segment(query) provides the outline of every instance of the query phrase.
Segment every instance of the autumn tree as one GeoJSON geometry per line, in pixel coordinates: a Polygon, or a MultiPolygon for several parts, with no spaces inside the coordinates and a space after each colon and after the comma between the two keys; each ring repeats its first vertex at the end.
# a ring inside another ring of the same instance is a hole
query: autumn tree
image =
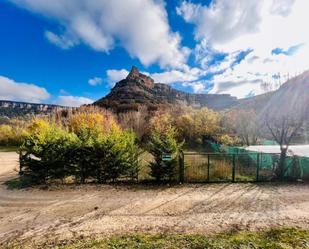
{"type": "Polygon", "coordinates": [[[156,131],[162,134],[165,134],[170,128],[174,126],[174,118],[171,114],[167,112],[157,111],[150,120],[149,123],[149,129],[148,127],[150,134],[152,131],[156,131]]]}
{"type": "Polygon", "coordinates": [[[7,124],[0,124],[0,143],[1,145],[12,146],[18,146],[22,144],[23,139],[26,134],[26,126],[25,121],[16,119],[12,119],[7,122],[7,124]]]}
{"type": "Polygon", "coordinates": [[[211,110],[207,108],[202,108],[198,110],[192,110],[192,112],[187,114],[182,115],[176,118],[175,124],[182,138],[186,140],[186,143],[193,145],[194,144],[202,144],[204,139],[215,141],[221,143],[226,143],[230,144],[233,143],[232,139],[224,131],[221,125],[221,118],[220,114],[211,110]]]}

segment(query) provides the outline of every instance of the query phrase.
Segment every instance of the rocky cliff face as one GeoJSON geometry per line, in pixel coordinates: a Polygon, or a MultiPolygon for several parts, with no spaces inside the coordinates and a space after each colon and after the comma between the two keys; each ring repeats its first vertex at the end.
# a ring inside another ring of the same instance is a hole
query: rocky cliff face
{"type": "Polygon", "coordinates": [[[58,108],[65,108],[55,105],[43,104],[39,104],[20,102],[12,101],[0,100],[0,116],[4,117],[4,116],[9,118],[14,117],[29,115],[46,114],[50,113],[54,110],[58,108]]]}
{"type": "Polygon", "coordinates": [[[234,106],[238,104],[238,99],[227,94],[198,94],[186,93],[172,88],[168,85],[161,83],[154,83],[153,79],[139,72],[136,67],[132,67],[132,70],[126,78],[118,82],[107,96],[95,102],[94,104],[102,107],[116,109],[116,111],[124,111],[136,108],[139,105],[146,105],[150,106],[162,104],[183,104],[195,107],[207,107],[216,110],[222,110],[234,106]]]}

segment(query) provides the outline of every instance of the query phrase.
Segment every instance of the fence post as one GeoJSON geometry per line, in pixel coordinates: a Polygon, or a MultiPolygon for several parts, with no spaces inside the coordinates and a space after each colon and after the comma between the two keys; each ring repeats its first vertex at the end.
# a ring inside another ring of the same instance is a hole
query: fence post
{"type": "Polygon", "coordinates": [[[181,150],[179,154],[179,182],[182,183],[184,182],[184,154],[182,150],[181,150]]]}
{"type": "Polygon", "coordinates": [[[259,175],[260,161],[260,153],[257,153],[257,163],[256,178],[257,183],[259,180],[259,175]]]}
{"type": "Polygon", "coordinates": [[[232,174],[232,182],[235,182],[235,171],[236,167],[235,162],[235,154],[233,154],[233,159],[232,174]]]}
{"type": "Polygon", "coordinates": [[[210,156],[208,153],[207,162],[207,181],[210,182],[210,156]]]}

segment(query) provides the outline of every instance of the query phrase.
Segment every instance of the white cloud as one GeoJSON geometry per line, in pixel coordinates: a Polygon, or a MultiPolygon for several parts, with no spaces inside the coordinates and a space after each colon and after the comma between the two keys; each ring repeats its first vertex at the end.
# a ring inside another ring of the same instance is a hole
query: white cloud
{"type": "Polygon", "coordinates": [[[213,49],[205,39],[203,39],[198,45],[197,43],[194,53],[196,62],[200,65],[200,67],[210,73],[216,73],[224,71],[234,66],[238,56],[241,52],[240,50],[231,52],[232,53],[224,53],[217,50],[213,49]],[[219,55],[224,55],[224,59],[220,60],[215,57],[219,55]]]}
{"type": "Polygon", "coordinates": [[[59,35],[49,31],[45,32],[48,40],[61,47],[66,49],[71,47],[80,42],[83,42],[95,50],[104,52],[108,52],[114,47],[116,43],[124,47],[133,58],[138,58],[145,66],[155,63],[159,63],[161,67],[183,68],[190,50],[180,45],[181,39],[179,34],[172,31],[169,26],[167,14],[163,0],[98,0],[94,1],[84,0],[9,0],[19,6],[25,8],[60,23],[62,32],[59,35]]]}
{"type": "Polygon", "coordinates": [[[168,84],[172,83],[188,81],[193,81],[198,79],[201,73],[199,69],[197,68],[191,68],[193,69],[188,69],[183,71],[175,70],[167,71],[159,73],[154,73],[149,75],[155,80],[155,82],[159,82],[168,84]]]}
{"type": "Polygon", "coordinates": [[[93,100],[88,98],[77,96],[58,96],[56,103],[59,105],[73,107],[78,107],[82,105],[89,104],[91,104],[95,101],[93,100]]]}
{"type": "Polygon", "coordinates": [[[48,40],[49,41],[62,48],[63,49],[68,49],[76,45],[76,41],[73,40],[75,39],[71,39],[67,36],[63,35],[58,35],[54,33],[49,31],[45,31],[45,36],[48,40]]]}
{"type": "Polygon", "coordinates": [[[193,88],[192,89],[195,94],[196,93],[205,93],[207,84],[207,82],[201,81],[196,81],[194,82],[186,82],[182,83],[182,86],[187,87],[193,88]]]}
{"type": "Polygon", "coordinates": [[[228,79],[227,78],[225,82],[223,78],[219,79],[216,79],[217,84],[214,84],[214,88],[208,93],[225,94],[230,94],[239,98],[244,98],[248,96],[248,95],[252,96],[262,94],[263,90],[261,86],[262,81],[258,80],[251,80],[251,81],[246,79],[245,81],[240,80],[236,81],[228,81],[228,79]]]}
{"type": "Polygon", "coordinates": [[[309,17],[308,13],[309,5],[309,1],[305,0],[262,0],[258,1],[236,0],[232,1],[228,0],[215,0],[208,6],[190,3],[185,1],[178,7],[177,11],[186,21],[195,24],[195,39],[200,42],[195,51],[195,55],[200,66],[209,72],[216,72],[221,70],[225,73],[215,75],[213,81],[214,87],[210,93],[230,93],[235,96],[240,97],[244,97],[250,94],[258,94],[263,93],[263,89],[259,85],[263,82],[270,82],[275,85],[280,81],[271,77],[275,74],[281,74],[281,84],[288,78],[309,68],[309,34],[305,29],[305,23],[309,23],[309,17]],[[208,63],[212,58],[212,52],[229,54],[221,63],[209,66],[208,63]],[[297,51],[289,55],[281,54],[271,54],[272,50],[276,48],[280,48],[286,51],[290,48],[302,44],[297,51]],[[239,51],[245,51],[249,49],[253,50],[250,54],[238,64],[235,60],[239,51]]]}
{"type": "Polygon", "coordinates": [[[254,93],[256,95],[264,93],[266,91],[261,86],[261,84],[266,83],[270,84],[270,89],[275,90],[276,89],[290,78],[301,73],[309,68],[309,62],[306,56],[309,52],[309,46],[305,45],[291,56],[283,54],[275,55],[270,55],[266,57],[262,57],[254,51],[238,64],[234,65],[232,69],[229,59],[223,61],[218,67],[214,67],[214,69],[220,68],[225,70],[223,73],[215,75],[213,80],[214,84],[214,87],[211,91],[211,93],[229,93],[237,97],[242,98],[246,96],[250,93],[254,93]],[[231,87],[226,87],[228,81],[231,87]]]}
{"type": "MultiPolygon", "coordinates": [[[[181,71],[179,70],[174,70],[159,72],[161,73],[153,73],[151,74],[147,72],[140,72],[142,73],[149,76],[154,79],[155,82],[159,83],[172,84],[170,83],[185,82],[194,81],[198,79],[202,74],[201,70],[197,68],[193,68],[189,69],[187,68],[181,71]]],[[[114,86],[115,83],[121,80],[126,78],[129,73],[129,71],[125,69],[118,70],[112,69],[106,72],[108,80],[110,86],[114,86]]]]}
{"type": "Polygon", "coordinates": [[[50,95],[45,88],[40,87],[30,83],[17,82],[13,80],[6,77],[0,76],[0,99],[4,100],[21,101],[29,102],[40,103],[44,100],[47,100],[50,96],[50,95]]]}
{"type": "Polygon", "coordinates": [[[291,7],[294,3],[297,0],[273,0],[273,2],[270,9],[270,12],[273,14],[284,16],[286,16],[290,14],[292,9],[291,7]]]}
{"type": "Polygon", "coordinates": [[[103,81],[103,79],[99,77],[95,77],[93,78],[88,80],[88,83],[92,86],[100,85],[103,81]]]}
{"type": "Polygon", "coordinates": [[[212,2],[209,7],[184,1],[177,9],[177,13],[183,17],[185,21],[195,24],[195,35],[197,39],[200,39],[206,37],[213,42],[224,43],[229,40],[235,38],[241,34],[253,33],[258,30],[258,26],[261,20],[260,12],[262,1],[258,1],[238,0],[234,1],[228,0],[218,0],[212,2]]]}
{"type": "Polygon", "coordinates": [[[114,86],[114,84],[121,80],[126,78],[129,73],[129,71],[125,69],[118,70],[112,69],[106,71],[107,76],[109,85],[112,87],[114,86]]]}

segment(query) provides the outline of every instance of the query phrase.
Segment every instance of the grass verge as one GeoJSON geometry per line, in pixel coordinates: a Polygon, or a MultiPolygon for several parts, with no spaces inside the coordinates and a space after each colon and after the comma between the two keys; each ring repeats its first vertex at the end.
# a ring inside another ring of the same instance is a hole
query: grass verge
{"type": "Polygon", "coordinates": [[[221,249],[288,249],[296,249],[309,248],[309,230],[301,230],[293,228],[282,228],[280,229],[273,229],[260,232],[234,232],[216,235],[217,236],[195,235],[168,235],[164,234],[160,235],[138,235],[116,236],[99,240],[80,240],[72,242],[66,242],[27,247],[24,245],[19,247],[18,245],[6,247],[11,249],[32,248],[74,249],[128,249],[174,249],[178,248],[187,249],[200,249],[204,248],[221,249]]]}

